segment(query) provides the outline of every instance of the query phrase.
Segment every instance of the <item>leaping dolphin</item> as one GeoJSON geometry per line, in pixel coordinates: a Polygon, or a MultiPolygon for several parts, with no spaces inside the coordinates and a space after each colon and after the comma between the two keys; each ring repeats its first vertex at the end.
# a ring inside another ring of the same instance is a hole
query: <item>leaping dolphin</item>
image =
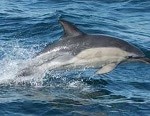
{"type": "Polygon", "coordinates": [[[150,59],[145,57],[144,53],[139,49],[133,45],[123,40],[105,35],[90,35],[85,33],[81,31],[73,24],[65,20],[61,19],[62,20],[58,20],[63,27],[64,33],[60,40],[56,42],[51,45],[50,44],[45,47],[37,56],[32,59],[32,63],[31,61],[26,68],[22,69],[18,75],[19,76],[28,76],[33,74],[39,71],[44,72],[48,70],[63,68],[71,68],[90,67],[99,68],[99,69],[96,74],[102,74],[107,73],[111,71],[119,64],[124,61],[126,61],[130,59],[134,59],[143,61],[148,62],[150,63],[150,59]]]}

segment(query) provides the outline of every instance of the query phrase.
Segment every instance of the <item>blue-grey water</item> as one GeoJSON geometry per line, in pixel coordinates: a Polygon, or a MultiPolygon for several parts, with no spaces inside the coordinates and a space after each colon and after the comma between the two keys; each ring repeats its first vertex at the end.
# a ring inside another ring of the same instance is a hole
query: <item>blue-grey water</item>
{"type": "Polygon", "coordinates": [[[62,28],[58,22],[59,18],[65,19],[75,23],[77,27],[87,33],[94,34],[105,34],[117,37],[129,42],[137,46],[145,53],[147,57],[150,57],[150,0],[0,0],[0,84],[0,116],[38,116],[62,115],[71,116],[71,115],[78,116],[150,116],[150,65],[142,62],[131,62],[120,64],[115,70],[108,74],[102,75],[95,75],[96,69],[77,69],[69,71],[61,71],[55,72],[51,71],[39,80],[34,80],[34,79],[27,83],[9,83],[8,79],[13,79],[20,63],[27,61],[44,48],[48,43],[52,43],[60,38],[63,33],[62,28]]]}

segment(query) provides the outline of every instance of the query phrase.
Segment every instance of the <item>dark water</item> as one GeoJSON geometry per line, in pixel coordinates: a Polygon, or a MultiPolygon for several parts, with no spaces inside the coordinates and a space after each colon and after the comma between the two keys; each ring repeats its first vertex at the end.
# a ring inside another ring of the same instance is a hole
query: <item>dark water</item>
{"type": "MultiPolygon", "coordinates": [[[[0,75],[0,82],[6,81],[10,78],[13,78],[18,68],[18,64],[32,58],[35,54],[44,48],[48,43],[52,43],[62,35],[62,28],[58,22],[60,17],[75,23],[77,26],[85,32],[93,34],[106,34],[118,37],[134,44],[144,51],[147,56],[150,56],[150,0],[67,0],[1,0],[0,3],[0,75]]],[[[26,115],[33,116],[39,115],[43,116],[58,115],[65,115],[84,116],[88,115],[93,116],[139,116],[146,116],[150,115],[150,65],[139,62],[130,63],[132,62],[119,65],[112,73],[99,76],[97,75],[93,76],[96,69],[84,69],[68,71],[51,72],[40,80],[36,81],[35,80],[25,84],[22,83],[14,84],[9,83],[0,85],[0,116],[22,116],[26,115]]]]}

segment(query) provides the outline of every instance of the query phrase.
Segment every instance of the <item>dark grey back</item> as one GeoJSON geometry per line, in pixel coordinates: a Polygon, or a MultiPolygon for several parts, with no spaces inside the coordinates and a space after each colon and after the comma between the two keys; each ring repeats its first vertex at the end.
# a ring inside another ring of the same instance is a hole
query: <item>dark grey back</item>
{"type": "Polygon", "coordinates": [[[66,46],[66,48],[62,47],[62,49],[60,49],[60,51],[65,52],[69,52],[73,55],[77,55],[80,52],[86,49],[94,48],[105,47],[114,47],[119,48],[125,51],[137,54],[137,55],[142,56],[144,55],[143,52],[134,46],[125,41],[121,40],[120,39],[107,36],[101,35],[88,35],[84,34],[86,35],[81,35],[73,37],[66,38],[62,38],[62,39],[56,42],[51,45],[49,45],[41,52],[46,52],[57,47],[66,46]]]}
{"type": "Polygon", "coordinates": [[[144,55],[143,52],[134,46],[123,40],[113,37],[102,35],[90,35],[86,34],[81,31],[75,26],[69,22],[64,20],[60,20],[61,24],[62,25],[64,30],[64,34],[60,40],[56,42],[55,41],[52,45],[48,44],[42,52],[42,53],[46,52],[57,47],[65,46],[67,47],[61,47],[63,48],[59,50],[62,52],[68,52],[72,54],[72,55],[76,55],[82,51],[86,49],[94,48],[105,47],[114,47],[119,48],[125,51],[137,54],[138,55],[141,57],[145,56],[144,55]]]}

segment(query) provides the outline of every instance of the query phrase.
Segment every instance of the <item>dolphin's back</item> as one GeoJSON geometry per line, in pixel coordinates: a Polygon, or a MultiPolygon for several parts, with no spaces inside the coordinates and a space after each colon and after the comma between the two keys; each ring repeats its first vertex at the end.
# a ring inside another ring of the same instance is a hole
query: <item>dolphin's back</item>
{"type": "Polygon", "coordinates": [[[59,46],[59,47],[63,46],[65,46],[61,48],[63,49],[59,49],[63,52],[70,52],[74,55],[76,55],[82,51],[86,49],[96,48],[105,47],[107,48],[108,47],[118,48],[127,52],[134,53],[141,57],[145,56],[144,55],[143,52],[134,46],[123,40],[121,40],[117,38],[107,36],[103,35],[89,35],[83,34],[85,35],[81,35],[74,37],[70,38],[66,38],[61,40],[57,43],[55,43],[50,47],[52,48],[45,48],[48,50],[53,49],[59,46]]]}
{"type": "Polygon", "coordinates": [[[97,48],[105,47],[106,48],[118,48],[122,50],[127,52],[136,54],[138,57],[142,57],[144,56],[143,52],[133,45],[132,45],[125,41],[117,38],[103,35],[89,35],[83,32],[76,27],[76,26],[69,22],[64,20],[60,20],[61,25],[63,26],[64,34],[60,40],[51,44],[47,45],[44,50],[41,51],[40,54],[49,51],[53,50],[57,48],[59,48],[59,51],[66,52],[68,52],[72,54],[72,55],[76,55],[80,53],[82,51],[86,49],[97,48]]]}

